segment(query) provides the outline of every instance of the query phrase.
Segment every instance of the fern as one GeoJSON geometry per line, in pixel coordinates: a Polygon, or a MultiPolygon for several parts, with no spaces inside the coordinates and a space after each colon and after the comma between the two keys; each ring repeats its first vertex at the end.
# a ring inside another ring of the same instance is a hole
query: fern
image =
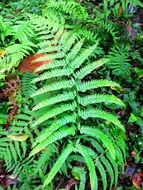
{"type": "Polygon", "coordinates": [[[97,34],[96,34],[92,31],[90,29],[86,23],[87,19],[90,20],[89,14],[85,7],[79,2],[72,0],[68,1],[62,0],[54,1],[56,0],[48,0],[48,3],[47,1],[46,6],[43,11],[43,14],[46,18],[48,12],[48,19],[50,14],[50,19],[52,16],[52,20],[53,20],[57,23],[65,24],[66,23],[65,27],[67,30],[71,30],[72,29],[71,33],[74,34],[80,38],[84,38],[88,41],[94,43],[95,40],[97,40],[97,34]],[[71,26],[71,22],[73,23],[71,26]]]}
{"type": "Polygon", "coordinates": [[[36,129],[37,130],[33,130],[29,127],[31,127],[32,119],[32,113],[29,109],[21,108],[21,112],[17,115],[15,117],[11,123],[9,132],[7,132],[3,129],[1,129],[0,136],[0,144],[1,142],[0,151],[0,159],[5,161],[5,168],[7,173],[11,173],[14,179],[15,178],[19,177],[18,178],[19,183],[15,186],[12,188],[17,189],[21,189],[26,188],[30,189],[34,187],[34,189],[42,189],[41,185],[40,184],[37,188],[35,183],[41,183],[40,178],[42,178],[44,174],[45,166],[47,164],[48,158],[49,158],[49,162],[51,162],[51,158],[56,151],[56,149],[54,145],[49,146],[48,151],[48,153],[49,157],[47,157],[47,152],[45,152],[41,153],[39,161],[35,160],[32,158],[28,158],[27,155],[28,155],[30,150],[29,147],[33,142],[34,144],[34,134],[38,135],[39,131],[36,129]],[[39,179],[37,181],[37,176],[39,176],[39,179]],[[40,177],[39,173],[40,171],[41,175],[40,177]],[[40,170],[43,169],[43,171],[40,170]]]}
{"type": "Polygon", "coordinates": [[[84,133],[97,138],[98,139],[100,139],[106,147],[108,147],[110,153],[113,158],[114,160],[115,158],[115,153],[114,146],[110,139],[109,139],[107,135],[103,135],[105,134],[100,130],[96,129],[90,129],[90,127],[82,126],[80,131],[82,132],[80,133],[84,133]]]}
{"type": "Polygon", "coordinates": [[[43,188],[47,185],[49,184],[49,183],[53,178],[60,168],[63,163],[64,163],[66,159],[73,150],[74,148],[72,144],[68,144],[67,146],[59,157],[57,161],[52,169],[49,174],[44,183],[43,188]]]}
{"type": "Polygon", "coordinates": [[[71,0],[67,2],[63,0],[54,1],[49,0],[47,3],[47,5],[44,11],[45,16],[47,12],[51,12],[51,10],[52,10],[54,14],[60,15],[61,14],[62,16],[69,17],[74,20],[77,19],[82,20],[86,20],[88,15],[88,14],[84,7],[80,5],[81,4],[73,0],[71,0]]]}
{"type": "MultiPolygon", "coordinates": [[[[96,118],[101,119],[105,124],[107,120],[113,133],[117,129],[124,133],[124,127],[113,113],[109,113],[102,107],[96,107],[97,104],[105,104],[107,108],[112,103],[124,106],[123,102],[114,96],[101,93],[96,93],[96,89],[100,89],[103,87],[112,87],[121,88],[118,84],[112,81],[102,79],[86,80],[86,77],[97,68],[102,67],[108,62],[108,59],[103,58],[90,63],[90,59],[93,58],[98,50],[98,43],[90,47],[84,48],[83,45],[83,41],[78,41],[78,38],[71,34],[60,29],[58,24],[52,27],[45,19],[43,27],[40,26],[39,18],[33,21],[40,40],[39,47],[41,53],[47,54],[47,58],[53,59],[52,63],[43,65],[36,69],[35,72],[43,72],[42,74],[34,77],[31,83],[37,86],[38,90],[31,95],[34,105],[32,110],[34,115],[31,126],[33,130],[43,129],[39,132],[32,146],[32,150],[29,155],[30,158],[40,153],[44,154],[44,150],[52,146],[56,145],[58,146],[58,152],[61,153],[56,162],[50,170],[44,182],[43,188],[48,187],[55,176],[58,172],[62,172],[66,173],[71,164],[70,158],[80,161],[88,168],[90,181],[91,189],[98,189],[98,184],[97,169],[99,172],[103,182],[103,189],[107,189],[107,174],[112,178],[110,185],[110,188],[117,183],[118,172],[118,164],[122,163],[123,156],[125,151],[122,150],[119,156],[117,152],[118,146],[116,144],[116,140],[112,138],[110,133],[104,133],[96,122],[96,118]],[[84,142],[88,140],[91,144],[91,148],[86,147],[84,142]],[[80,154],[84,158],[82,159],[77,159],[80,154]],[[62,151],[59,150],[62,142],[62,151]],[[108,170],[106,167],[106,163],[109,168],[108,170]],[[91,120],[95,121],[92,124],[91,120]]],[[[46,161],[45,157],[40,157],[38,162],[42,164],[42,160],[46,161]]],[[[83,182],[80,188],[84,188],[83,182]]],[[[39,61],[44,60],[39,58],[39,61]]]]}
{"type": "Polygon", "coordinates": [[[78,151],[83,157],[84,158],[88,168],[89,172],[90,181],[91,189],[94,190],[94,189],[97,190],[98,188],[97,176],[94,168],[94,163],[91,157],[88,153],[89,149],[88,148],[84,146],[79,144],[77,147],[78,151]]]}
{"type": "Polygon", "coordinates": [[[117,76],[121,76],[125,78],[126,77],[130,75],[131,69],[129,54],[130,49],[129,46],[124,46],[126,47],[120,46],[122,47],[118,46],[114,46],[116,47],[113,47],[109,53],[108,57],[109,61],[108,63],[107,61],[107,67],[111,69],[113,74],[117,76]]]}
{"type": "Polygon", "coordinates": [[[33,43],[29,41],[30,42],[26,41],[28,42],[24,42],[20,44],[15,44],[8,46],[10,47],[5,48],[5,56],[1,58],[0,59],[0,68],[1,66],[0,74],[3,76],[0,78],[5,78],[6,74],[12,70],[13,68],[18,66],[21,61],[22,61],[24,57],[28,55],[32,52],[34,52],[33,49],[35,47],[34,43],[33,43]]]}
{"type": "Polygon", "coordinates": [[[104,165],[109,173],[110,179],[110,190],[114,182],[114,172],[112,168],[111,164],[108,160],[108,159],[103,156],[102,155],[101,160],[102,164],[104,165]]]}
{"type": "MultiPolygon", "coordinates": [[[[98,21],[96,17],[95,19],[95,25],[96,23],[98,28],[98,32],[99,38],[101,38],[100,36],[101,32],[106,32],[106,38],[112,37],[113,41],[114,42],[115,42],[119,39],[119,35],[117,29],[117,27],[114,22],[113,22],[109,20],[104,20],[106,21],[101,20],[100,22],[102,23],[99,25],[99,19],[98,21]]],[[[100,12],[99,14],[101,14],[100,12]]],[[[102,38],[101,40],[103,40],[102,38]]]]}
{"type": "Polygon", "coordinates": [[[34,29],[32,23],[29,21],[17,21],[13,27],[13,31],[14,31],[12,34],[14,38],[15,39],[17,40],[18,38],[19,42],[23,43],[25,41],[31,41],[31,40],[35,35],[34,31],[32,30],[34,29]]]}
{"type": "Polygon", "coordinates": [[[36,75],[31,74],[27,72],[23,74],[22,79],[22,87],[23,93],[25,97],[30,98],[31,95],[36,92],[36,86],[33,84],[31,82],[36,75]]]}
{"type": "Polygon", "coordinates": [[[100,161],[97,161],[96,166],[98,169],[101,176],[101,177],[103,184],[103,188],[104,190],[107,189],[107,178],[105,170],[100,161]]]}
{"type": "Polygon", "coordinates": [[[7,19],[0,18],[2,19],[0,21],[2,26],[0,29],[3,34],[1,39],[3,43],[2,45],[2,49],[4,52],[4,56],[0,57],[0,68],[1,68],[0,72],[1,78],[5,78],[5,77],[13,68],[18,66],[25,56],[29,55],[29,54],[34,52],[34,48],[36,47],[34,41],[35,33],[34,28],[31,21],[16,21],[12,20],[8,22],[7,19]],[[8,44],[6,40],[7,36],[10,36],[10,41],[8,44]]]}
{"type": "Polygon", "coordinates": [[[58,130],[60,131],[57,131],[50,136],[49,138],[38,145],[37,144],[36,148],[34,148],[30,154],[30,156],[32,156],[39,152],[42,148],[43,149],[50,144],[52,144],[52,143],[57,141],[58,140],[70,135],[74,135],[75,133],[75,128],[71,127],[69,127],[71,128],[63,127],[58,130]]]}
{"type": "Polygon", "coordinates": [[[97,95],[89,95],[85,97],[81,97],[79,100],[82,105],[85,106],[95,103],[104,103],[104,102],[108,104],[114,103],[115,104],[119,104],[117,105],[123,106],[125,107],[124,103],[119,99],[113,95],[95,94],[97,95]]]}

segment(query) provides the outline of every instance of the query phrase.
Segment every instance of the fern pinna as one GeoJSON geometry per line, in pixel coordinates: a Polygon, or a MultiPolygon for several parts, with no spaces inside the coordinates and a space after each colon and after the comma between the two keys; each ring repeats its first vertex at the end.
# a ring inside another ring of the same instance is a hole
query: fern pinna
{"type": "Polygon", "coordinates": [[[41,23],[38,18],[33,20],[38,36],[39,41],[38,45],[39,49],[38,53],[43,53],[48,55],[42,59],[38,59],[41,61],[48,59],[54,60],[52,62],[44,65],[36,69],[35,72],[40,72],[39,76],[32,79],[31,84],[36,85],[38,89],[30,96],[34,102],[33,110],[34,118],[31,124],[31,130],[35,130],[42,131],[37,136],[32,146],[32,150],[29,156],[29,158],[34,156],[39,159],[39,163],[42,163],[43,158],[46,164],[46,157],[44,156],[39,157],[38,154],[43,155],[51,146],[55,146],[58,154],[60,154],[51,169],[51,165],[44,171],[44,181],[43,188],[50,188],[53,180],[57,173],[61,172],[67,175],[72,167],[75,167],[77,171],[72,171],[72,173],[77,179],[81,181],[79,185],[79,189],[86,189],[85,184],[89,175],[91,189],[94,190],[101,188],[98,184],[101,180],[103,184],[103,189],[111,189],[112,186],[117,184],[118,174],[118,165],[124,166],[125,151],[124,135],[125,131],[123,126],[115,115],[107,110],[109,105],[114,104],[120,106],[124,106],[123,102],[115,96],[102,93],[101,88],[109,87],[120,88],[120,86],[115,82],[105,79],[97,79],[89,80],[88,76],[96,69],[103,66],[108,60],[104,58],[98,60],[90,61],[94,59],[98,43],[90,47],[84,47],[84,41],[79,39],[57,24],[48,24],[48,22],[45,18],[44,24],[40,27],[41,23]],[[110,185],[107,184],[107,176],[109,176],[110,185]],[[81,170],[85,173],[81,175],[81,170]],[[88,172],[85,171],[87,167],[88,172]],[[98,177],[100,173],[101,178],[98,177]],[[47,170],[50,172],[47,174],[47,170]]]}

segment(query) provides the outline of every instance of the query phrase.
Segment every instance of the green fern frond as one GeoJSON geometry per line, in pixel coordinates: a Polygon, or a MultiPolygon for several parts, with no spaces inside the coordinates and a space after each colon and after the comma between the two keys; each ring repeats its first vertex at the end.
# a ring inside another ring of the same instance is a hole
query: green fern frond
{"type": "Polygon", "coordinates": [[[0,151],[1,149],[0,158],[5,161],[5,164],[6,170],[10,172],[11,171],[19,164],[19,167],[18,165],[17,170],[15,168],[15,172],[20,169],[21,168],[21,164],[19,163],[22,163],[24,158],[25,158],[25,155],[24,150],[26,153],[27,148],[26,146],[24,147],[25,142],[17,142],[21,140],[16,137],[18,139],[14,139],[16,140],[10,138],[10,135],[5,136],[7,137],[1,138],[1,144],[0,151]]]}
{"type": "Polygon", "coordinates": [[[80,112],[80,116],[85,120],[89,118],[98,118],[106,120],[112,123],[116,126],[123,131],[125,131],[124,127],[117,118],[117,117],[112,114],[109,113],[105,111],[98,109],[91,108],[80,112]]]}
{"type": "Polygon", "coordinates": [[[88,153],[88,151],[86,147],[87,146],[84,146],[79,144],[76,146],[78,151],[83,157],[85,161],[89,171],[90,181],[91,186],[91,190],[97,190],[98,188],[97,175],[96,175],[94,163],[91,157],[88,153]]]}
{"type": "Polygon", "coordinates": [[[74,61],[72,61],[68,67],[72,69],[73,73],[74,71],[74,70],[78,68],[83,64],[86,59],[87,61],[87,59],[93,52],[96,48],[97,46],[97,44],[94,44],[96,45],[89,47],[91,48],[85,49],[80,53],[80,55],[75,58],[74,61]]]}
{"type": "Polygon", "coordinates": [[[106,173],[104,167],[103,167],[101,162],[98,160],[95,164],[98,169],[101,176],[103,185],[103,189],[106,190],[107,188],[107,178],[106,173]]]}
{"type": "Polygon", "coordinates": [[[115,184],[116,185],[118,181],[118,164],[110,155],[108,151],[106,154],[107,159],[110,161],[110,162],[114,170],[114,174],[115,184]]]}
{"type": "Polygon", "coordinates": [[[126,146],[124,138],[121,137],[119,138],[118,139],[116,142],[117,145],[121,150],[123,154],[125,160],[126,158],[126,146]]]}
{"type": "Polygon", "coordinates": [[[52,59],[54,60],[55,59],[60,57],[61,59],[64,55],[63,52],[60,52],[60,45],[59,48],[57,45],[56,47],[50,46],[52,47],[48,46],[50,47],[41,47],[40,46],[41,50],[37,52],[39,53],[45,53],[49,54],[49,58],[49,59],[53,60],[52,59]],[[60,53],[56,53],[50,54],[52,52],[58,52],[60,53]]]}
{"type": "Polygon", "coordinates": [[[90,142],[92,146],[96,149],[96,153],[99,153],[104,154],[104,148],[100,142],[100,139],[98,143],[98,139],[96,139],[88,137],[88,133],[87,136],[83,136],[82,138],[86,141],[90,142]]]}
{"type": "MultiPolygon", "coordinates": [[[[98,41],[97,33],[96,35],[94,32],[83,26],[82,27],[79,25],[73,25],[72,27],[73,33],[77,33],[76,34],[79,38],[83,38],[89,41],[95,43],[93,42],[98,41]]],[[[69,25],[68,28],[71,28],[69,25]]]]}
{"type": "Polygon", "coordinates": [[[34,28],[31,22],[29,21],[16,21],[13,27],[14,32],[13,33],[14,38],[19,40],[20,42],[29,41],[30,41],[30,37],[31,39],[34,35],[35,37],[34,28]]]}
{"type": "Polygon", "coordinates": [[[103,59],[99,60],[90,64],[89,64],[85,66],[74,74],[76,75],[78,79],[82,79],[87,75],[89,74],[94,70],[100,67],[106,63],[107,61],[107,59],[103,59]]]}
{"type": "Polygon", "coordinates": [[[50,144],[52,145],[49,145],[47,149],[46,149],[42,152],[38,161],[36,164],[36,168],[34,172],[34,174],[37,174],[41,168],[43,170],[46,168],[44,168],[48,161],[50,161],[50,159],[52,156],[56,151],[56,146],[55,148],[54,144],[50,144]]]}
{"type": "Polygon", "coordinates": [[[36,75],[26,72],[25,72],[22,77],[22,88],[24,96],[28,98],[33,94],[36,92],[36,86],[30,82],[34,80],[32,79],[36,77],[36,75]]]}
{"type": "MultiPolygon", "coordinates": [[[[99,129],[99,127],[93,128],[93,124],[89,127],[85,126],[82,124],[90,118],[96,118],[103,119],[115,125],[120,130],[124,131],[124,128],[118,119],[111,113],[101,110],[93,108],[89,105],[103,103],[108,104],[113,103],[120,106],[124,106],[123,102],[119,99],[112,95],[100,94],[93,93],[93,89],[104,87],[114,87],[121,88],[117,83],[107,80],[80,81],[83,79],[96,69],[108,62],[105,58],[89,64],[90,57],[96,57],[97,47],[98,42],[93,46],[86,48],[83,47],[83,41],[78,41],[77,37],[71,36],[66,32],[59,31],[58,27],[51,28],[52,32],[43,33],[42,30],[40,31],[41,39],[44,43],[41,41],[39,45],[43,52],[47,41],[48,49],[46,49],[44,53],[56,50],[55,55],[48,55],[46,58],[39,59],[39,61],[48,59],[55,56],[57,58],[50,63],[44,65],[35,70],[35,72],[40,71],[44,72],[37,77],[31,82],[38,86],[38,90],[30,97],[35,100],[33,109],[35,121],[31,124],[33,129],[42,128],[46,126],[48,127],[44,130],[43,128],[41,133],[37,133],[37,137],[35,141],[32,145],[32,150],[30,156],[34,155],[41,152],[43,154],[43,150],[50,145],[53,145],[60,140],[69,136],[75,143],[79,136],[74,136],[80,132],[79,138],[81,145],[76,145],[74,152],[82,154],[82,157],[76,154],[72,159],[72,155],[63,163],[60,171],[65,175],[67,175],[68,168],[72,168],[72,162],[77,160],[88,166],[91,186],[91,189],[98,188],[98,181],[96,171],[95,172],[96,163],[100,163],[97,167],[103,181],[103,188],[106,189],[107,185],[107,175],[112,176],[114,180],[111,180],[110,187],[116,182],[118,175],[117,173],[118,165],[115,160],[117,156],[114,146],[115,140],[109,136],[111,134],[106,134],[99,129]],[[90,142],[92,148],[84,147],[81,143],[90,142]],[[89,95],[85,95],[79,92],[86,92],[87,90],[92,91],[89,95]],[[80,146],[85,149],[81,153],[77,147],[80,146]],[[104,162],[99,159],[103,156],[105,157],[104,162]],[[110,166],[109,170],[106,168],[105,163],[110,166]],[[87,160],[87,156],[91,163],[88,165],[87,160]],[[52,48],[52,44],[59,47],[52,48]],[[112,158],[113,163],[107,160],[112,158]],[[57,45],[55,43],[57,39],[57,45]],[[37,83],[40,82],[40,85],[37,83]]],[[[49,177],[45,186],[47,186],[59,170],[58,168],[54,174],[50,172],[51,178],[49,177]]],[[[65,140],[64,147],[67,145],[67,140],[65,140]]],[[[46,24],[43,28],[47,28],[46,24]]]]}
{"type": "Polygon", "coordinates": [[[24,131],[28,125],[32,122],[32,114],[31,110],[27,109],[24,109],[22,108],[20,113],[16,115],[11,123],[11,127],[12,127],[14,133],[17,134],[21,134],[22,130],[24,133],[24,131]]]}
{"type": "Polygon", "coordinates": [[[100,159],[103,164],[106,168],[110,176],[110,190],[113,185],[114,181],[114,172],[112,168],[112,166],[108,160],[108,159],[105,158],[107,157],[102,156],[100,159]]]}
{"type": "Polygon", "coordinates": [[[115,150],[114,146],[112,142],[108,136],[104,134],[105,133],[100,130],[95,128],[93,128],[86,126],[81,126],[80,131],[82,134],[90,135],[90,136],[98,139],[101,140],[101,141],[109,151],[113,159],[115,159],[116,155],[115,157],[115,150]]]}
{"type": "Polygon", "coordinates": [[[66,127],[61,127],[58,131],[54,132],[50,137],[47,137],[49,138],[45,140],[35,147],[33,149],[29,156],[31,157],[32,156],[36,154],[50,144],[56,142],[56,141],[61,139],[65,137],[70,135],[74,135],[75,133],[75,127],[68,127],[70,128],[66,127]]]}
{"type": "Polygon", "coordinates": [[[48,111],[47,112],[47,113],[39,118],[33,123],[32,127],[34,127],[38,125],[51,118],[53,118],[53,117],[58,115],[67,111],[72,111],[74,110],[76,105],[74,103],[72,104],[65,104],[58,106],[55,108],[53,108],[48,111]]]}
{"type": "MultiPolygon", "coordinates": [[[[78,42],[78,38],[76,34],[72,34],[69,32],[70,33],[66,32],[63,32],[63,34],[60,39],[59,42],[60,46],[61,44],[65,44],[62,48],[62,50],[66,56],[67,54],[71,49],[72,46],[74,45],[77,40],[78,42]],[[65,37],[66,35],[66,39],[65,37]]],[[[78,50],[79,49],[75,50],[78,51],[78,50]]]]}
{"type": "Polygon", "coordinates": [[[21,109],[21,113],[15,116],[13,121],[10,124],[11,131],[8,134],[6,133],[4,138],[1,138],[1,147],[5,147],[3,151],[2,150],[0,156],[3,161],[4,158],[5,162],[6,169],[9,173],[10,172],[12,171],[14,175],[16,175],[23,170],[23,165],[26,160],[26,155],[28,150],[27,147],[27,138],[29,142],[29,137],[31,137],[30,141],[32,141],[33,136],[31,131],[29,130],[27,133],[27,128],[28,128],[30,123],[32,119],[30,110],[24,109],[24,111],[23,113],[23,109],[21,109]],[[2,142],[3,140],[4,144],[2,142]]]}
{"type": "Polygon", "coordinates": [[[21,114],[16,115],[15,118],[16,119],[18,119],[26,121],[30,121],[31,119],[31,115],[23,114],[19,113],[21,114]]]}
{"type": "Polygon", "coordinates": [[[101,21],[100,28],[108,32],[112,37],[115,42],[119,39],[119,35],[116,29],[116,27],[115,23],[110,20],[110,21],[105,20],[107,21],[103,22],[105,21],[101,21]]]}
{"type": "MultiPolygon", "coordinates": [[[[35,72],[44,71],[48,69],[51,69],[60,67],[66,65],[67,61],[63,59],[64,60],[57,61],[59,60],[52,60],[52,63],[50,64],[45,64],[41,66],[36,69],[35,68],[35,72]]],[[[45,59],[48,60],[49,58],[49,56],[46,57],[45,55],[44,59],[42,58],[43,59],[39,58],[41,59],[37,59],[37,61],[44,61],[45,59]]]]}
{"type": "Polygon", "coordinates": [[[25,42],[24,42],[20,44],[13,44],[5,48],[5,50],[4,50],[6,53],[4,57],[0,58],[0,65],[1,69],[0,74],[4,77],[6,72],[10,72],[11,71],[13,67],[17,67],[22,60],[23,60],[23,58],[33,52],[34,52],[33,48],[35,47],[35,44],[29,41],[25,42]]]}
{"type": "Polygon", "coordinates": [[[67,160],[68,164],[69,166],[70,164],[69,168],[72,168],[71,162],[76,161],[80,162],[85,163],[85,161],[83,157],[82,156],[75,153],[75,154],[70,155],[67,160]]]}
{"type": "Polygon", "coordinates": [[[91,104],[102,103],[108,104],[107,105],[112,103],[125,107],[125,105],[120,99],[113,95],[99,94],[94,94],[92,95],[87,95],[84,97],[79,98],[79,103],[83,105],[83,106],[87,106],[91,104]]]}
{"type": "Polygon", "coordinates": [[[54,10],[55,14],[60,15],[61,12],[63,16],[65,12],[65,16],[69,17],[70,14],[70,18],[73,19],[86,20],[88,16],[88,14],[86,10],[80,3],[73,1],[67,1],[61,0],[57,1],[53,0],[49,0],[47,3],[47,6],[44,11],[45,15],[50,10],[54,10]],[[58,13],[60,14],[57,14],[58,13]]]}
{"type": "MultiPolygon", "coordinates": [[[[6,48],[6,50],[7,54],[11,55],[14,54],[18,56],[19,54],[19,58],[21,55],[21,59],[26,55],[28,55],[30,50],[30,52],[34,52],[33,51],[32,47],[35,47],[35,44],[31,42],[24,42],[21,44],[14,44],[6,48]]],[[[19,59],[20,61],[20,58],[19,59]]]]}
{"type": "Polygon", "coordinates": [[[42,94],[45,93],[52,91],[60,90],[61,89],[72,88],[75,83],[74,80],[61,80],[61,81],[53,83],[53,84],[43,86],[41,89],[37,90],[38,91],[31,95],[33,96],[30,97],[34,97],[42,94]]]}
{"type": "Polygon", "coordinates": [[[74,60],[76,56],[77,56],[80,51],[82,46],[83,46],[83,40],[79,40],[81,41],[78,41],[67,55],[67,57],[66,57],[68,61],[74,60]]]}
{"type": "Polygon", "coordinates": [[[33,109],[33,111],[40,109],[44,107],[50,106],[60,102],[63,102],[69,100],[73,100],[75,98],[76,94],[76,92],[72,91],[74,92],[65,92],[67,91],[63,92],[62,94],[54,96],[54,97],[49,98],[46,100],[44,100],[37,104],[33,109]]]}
{"type": "Polygon", "coordinates": [[[12,121],[11,124],[12,126],[16,126],[21,127],[27,126],[27,121],[20,120],[22,121],[19,120],[17,121],[12,121]]]}
{"type": "Polygon", "coordinates": [[[73,144],[68,144],[64,150],[63,150],[61,154],[58,158],[56,162],[46,178],[45,183],[44,181],[43,188],[44,188],[50,183],[56,174],[56,172],[57,174],[62,165],[70,154],[73,152],[74,148],[73,144]]]}
{"type": "Polygon", "coordinates": [[[110,61],[106,63],[107,67],[112,70],[112,73],[117,76],[121,76],[125,78],[125,77],[130,75],[131,69],[130,59],[129,57],[130,55],[129,50],[130,52],[130,47],[128,46],[116,46],[110,49],[112,50],[110,51],[108,56],[107,56],[109,60],[110,61]]]}
{"type": "Polygon", "coordinates": [[[33,78],[32,83],[34,83],[49,79],[56,77],[68,76],[70,74],[69,69],[65,68],[66,69],[56,69],[51,71],[45,72],[43,73],[45,74],[42,74],[34,79],[33,78]]]}
{"type": "Polygon", "coordinates": [[[33,145],[33,147],[37,144],[43,141],[51,135],[52,135],[52,133],[59,129],[61,127],[69,123],[75,123],[76,121],[76,115],[72,115],[74,114],[70,115],[66,115],[62,117],[63,118],[57,120],[50,126],[45,130],[41,132],[41,133],[36,139],[33,145]]]}
{"type": "Polygon", "coordinates": [[[78,55],[80,56],[75,57],[74,61],[71,62],[69,66],[71,69],[72,67],[72,71],[73,71],[78,68],[83,64],[85,60],[87,60],[88,57],[91,56],[91,55],[97,47],[97,44],[95,44],[95,45],[90,47],[90,48],[85,49],[78,55]]]}
{"type": "Polygon", "coordinates": [[[91,80],[93,81],[83,82],[81,83],[77,86],[79,91],[84,92],[88,91],[86,90],[91,90],[96,88],[107,87],[116,87],[120,88],[120,85],[115,82],[107,80],[91,80]]]}
{"type": "Polygon", "coordinates": [[[117,156],[117,160],[121,167],[121,171],[123,174],[124,170],[124,159],[123,154],[119,147],[115,145],[116,154],[117,156]]]}

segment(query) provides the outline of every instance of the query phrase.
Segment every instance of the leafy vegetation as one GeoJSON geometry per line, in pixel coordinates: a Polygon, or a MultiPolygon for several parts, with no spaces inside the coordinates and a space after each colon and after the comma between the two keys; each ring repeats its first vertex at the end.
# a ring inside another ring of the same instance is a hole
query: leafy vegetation
{"type": "Polygon", "coordinates": [[[3,189],[40,189],[77,189],[81,190],[88,189],[94,190],[99,189],[133,189],[131,179],[135,188],[141,188],[142,182],[142,170],[140,166],[143,162],[142,157],[143,124],[142,87],[143,68],[142,47],[142,10],[143,4],[138,0],[111,1],[107,0],[99,1],[54,0],[40,1],[1,1],[0,7],[1,11],[0,24],[0,139],[0,184],[3,189]]]}

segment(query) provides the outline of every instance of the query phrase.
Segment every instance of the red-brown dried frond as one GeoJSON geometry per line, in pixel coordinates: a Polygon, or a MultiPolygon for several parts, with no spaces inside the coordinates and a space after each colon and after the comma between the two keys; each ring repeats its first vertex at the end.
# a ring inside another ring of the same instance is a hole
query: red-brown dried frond
{"type": "Polygon", "coordinates": [[[6,88],[4,89],[3,90],[0,94],[0,101],[5,99],[9,97],[12,93],[18,90],[20,82],[20,80],[18,76],[11,76],[13,77],[9,77],[5,83],[6,84],[6,88]]]}
{"type": "Polygon", "coordinates": [[[12,107],[12,108],[7,118],[6,125],[6,130],[8,130],[10,125],[10,123],[13,119],[13,118],[17,113],[18,109],[18,105],[15,103],[12,107]]]}
{"type": "Polygon", "coordinates": [[[31,55],[24,59],[21,63],[19,67],[19,70],[21,73],[28,72],[32,73],[34,70],[43,65],[46,64],[50,63],[52,60],[50,59],[46,59],[47,55],[45,54],[41,54],[43,53],[39,54],[31,55]],[[44,60],[39,61],[40,58],[44,60]]]}

